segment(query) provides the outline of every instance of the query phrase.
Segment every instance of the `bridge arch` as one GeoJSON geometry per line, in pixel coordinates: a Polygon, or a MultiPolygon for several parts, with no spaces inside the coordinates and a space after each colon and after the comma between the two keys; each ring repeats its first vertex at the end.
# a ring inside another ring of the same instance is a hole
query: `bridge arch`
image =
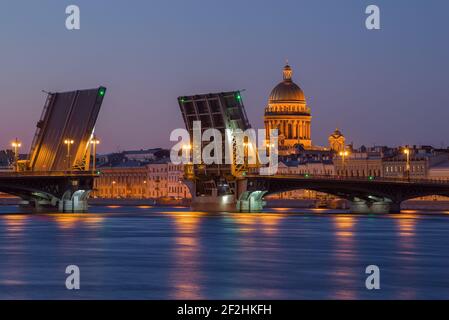
{"type": "Polygon", "coordinates": [[[333,195],[350,201],[354,212],[399,212],[401,203],[406,200],[423,196],[434,195],[449,196],[449,183],[439,183],[431,181],[415,181],[395,179],[370,178],[366,177],[360,178],[329,176],[319,176],[299,175],[297,176],[255,176],[249,177],[247,185],[248,191],[264,191],[264,196],[268,195],[302,189],[311,190],[333,195]]]}

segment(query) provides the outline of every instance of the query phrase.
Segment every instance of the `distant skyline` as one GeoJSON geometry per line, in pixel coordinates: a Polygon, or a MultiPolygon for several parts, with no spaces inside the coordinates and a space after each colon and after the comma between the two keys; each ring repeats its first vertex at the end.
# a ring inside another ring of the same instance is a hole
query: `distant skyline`
{"type": "Polygon", "coordinates": [[[170,146],[169,135],[172,129],[184,127],[176,98],[181,95],[244,89],[243,99],[252,127],[263,128],[263,113],[270,91],[282,78],[282,68],[287,58],[294,71],[293,79],[303,89],[312,112],[312,142],[318,145],[327,145],[327,137],[338,126],[348,142],[357,145],[415,145],[430,144],[436,147],[449,146],[449,18],[449,2],[436,0],[357,1],[311,0],[246,2],[231,0],[226,2],[193,0],[181,1],[95,1],[79,0],[67,1],[45,0],[39,1],[3,0],[0,15],[0,149],[8,148],[15,137],[23,141],[22,153],[28,152],[46,97],[41,91],[64,91],[105,85],[108,89],[97,124],[96,132],[102,142],[98,149],[99,153],[170,146]],[[68,31],[65,27],[65,7],[72,3],[81,8],[81,31],[68,31]],[[381,8],[381,31],[368,31],[365,27],[365,8],[371,3],[381,8]]]}

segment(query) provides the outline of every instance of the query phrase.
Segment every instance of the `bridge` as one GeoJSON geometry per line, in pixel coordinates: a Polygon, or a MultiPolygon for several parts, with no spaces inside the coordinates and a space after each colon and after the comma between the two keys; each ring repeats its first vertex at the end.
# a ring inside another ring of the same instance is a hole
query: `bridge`
{"type": "Polygon", "coordinates": [[[260,211],[263,207],[263,197],[267,195],[301,189],[312,190],[329,194],[348,200],[351,205],[351,211],[359,213],[381,213],[386,212],[393,213],[400,212],[400,206],[402,202],[411,199],[424,196],[433,195],[449,196],[449,182],[438,181],[422,179],[417,180],[401,179],[390,179],[375,177],[350,177],[328,176],[294,175],[276,175],[272,176],[249,176],[245,179],[246,183],[246,190],[242,192],[237,203],[237,210],[247,212],[260,211]]]}
{"type": "Polygon", "coordinates": [[[104,86],[99,88],[58,93],[48,93],[41,117],[37,124],[36,133],[34,137],[28,159],[16,162],[16,172],[0,172],[0,191],[20,197],[23,205],[32,206],[36,211],[53,209],[62,212],[80,212],[87,211],[87,199],[93,188],[93,182],[99,173],[90,170],[91,146],[95,125],[106,91],[104,86]]]}
{"type": "MultiPolygon", "coordinates": [[[[232,165],[216,165],[192,164],[186,165],[185,177],[192,195],[192,207],[197,210],[210,211],[251,212],[261,212],[265,204],[264,198],[266,195],[301,189],[313,190],[333,195],[340,198],[347,199],[351,205],[351,211],[357,213],[372,213],[399,212],[401,202],[410,199],[430,195],[436,195],[449,196],[449,182],[425,180],[397,179],[388,179],[377,177],[352,177],[304,175],[283,175],[263,176],[253,174],[255,168],[235,162],[235,142],[232,146],[233,160],[232,165]]],[[[202,129],[216,129],[225,135],[225,129],[234,130],[238,129],[245,130],[251,127],[247,118],[239,90],[233,92],[213,93],[179,97],[178,101],[185,124],[192,138],[193,121],[201,121],[202,129]]]]}

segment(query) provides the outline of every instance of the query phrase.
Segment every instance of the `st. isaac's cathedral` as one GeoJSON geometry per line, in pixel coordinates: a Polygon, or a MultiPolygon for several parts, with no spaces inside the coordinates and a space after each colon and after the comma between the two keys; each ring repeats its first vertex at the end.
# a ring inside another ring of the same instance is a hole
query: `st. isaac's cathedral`
{"type": "MultiPolygon", "coordinates": [[[[298,148],[309,150],[322,150],[325,148],[312,145],[311,132],[311,110],[307,104],[303,90],[292,80],[293,72],[292,68],[287,63],[283,69],[283,81],[276,85],[270,94],[267,107],[265,108],[264,123],[267,134],[268,141],[270,129],[278,129],[279,137],[279,155],[287,155],[297,153],[298,148]]],[[[330,148],[337,151],[335,145],[330,148]]]]}

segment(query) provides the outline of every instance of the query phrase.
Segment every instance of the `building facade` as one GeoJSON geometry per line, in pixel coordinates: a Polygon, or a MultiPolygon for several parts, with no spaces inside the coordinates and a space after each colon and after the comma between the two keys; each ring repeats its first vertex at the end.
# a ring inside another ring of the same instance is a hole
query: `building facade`
{"type": "Polygon", "coordinates": [[[381,155],[377,155],[369,154],[366,152],[357,152],[353,153],[350,153],[346,156],[336,155],[333,161],[334,165],[335,174],[339,176],[354,177],[366,177],[370,176],[377,177],[383,177],[383,163],[381,155]]]}
{"type": "Polygon", "coordinates": [[[95,179],[93,197],[97,198],[150,199],[187,199],[191,198],[190,191],[183,181],[183,166],[171,164],[169,161],[157,161],[144,165],[137,165],[133,162],[128,163],[124,163],[116,167],[105,167],[99,168],[101,173],[99,178],[95,179]]]}
{"type": "Polygon", "coordinates": [[[304,93],[300,87],[292,81],[292,68],[287,64],[283,70],[283,81],[278,84],[271,92],[267,106],[265,109],[264,120],[265,128],[267,132],[267,141],[271,129],[277,129],[279,134],[279,154],[283,155],[291,153],[296,145],[301,145],[306,149],[312,147],[311,132],[311,110],[307,105],[304,93]]]}

